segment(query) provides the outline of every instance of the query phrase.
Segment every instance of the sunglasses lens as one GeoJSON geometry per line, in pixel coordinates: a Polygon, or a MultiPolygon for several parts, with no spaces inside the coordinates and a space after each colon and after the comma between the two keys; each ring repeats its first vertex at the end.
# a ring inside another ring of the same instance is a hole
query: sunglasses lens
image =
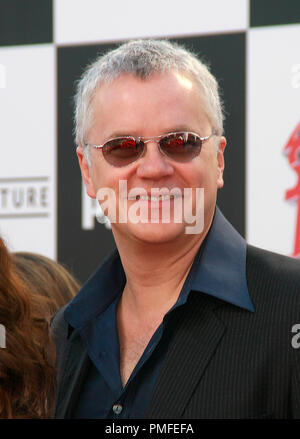
{"type": "Polygon", "coordinates": [[[181,133],[177,133],[171,134],[165,137],[160,140],[160,147],[163,153],[172,159],[179,162],[188,162],[198,155],[200,154],[202,143],[200,137],[192,133],[183,132],[181,133]]]}
{"type": "Polygon", "coordinates": [[[142,154],[143,150],[142,145],[136,142],[135,138],[118,138],[110,141],[105,144],[103,148],[103,154],[105,158],[110,164],[114,166],[119,167],[125,166],[135,161],[142,154]]]}

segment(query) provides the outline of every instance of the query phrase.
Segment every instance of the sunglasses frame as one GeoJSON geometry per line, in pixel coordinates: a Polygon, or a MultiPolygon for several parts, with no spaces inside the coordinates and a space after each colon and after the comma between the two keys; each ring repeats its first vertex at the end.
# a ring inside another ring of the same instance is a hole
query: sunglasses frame
{"type": "Polygon", "coordinates": [[[165,157],[178,163],[181,161],[177,161],[165,153],[161,148],[160,144],[160,140],[166,137],[177,134],[192,135],[196,136],[201,142],[201,144],[199,152],[196,156],[192,157],[190,161],[199,155],[201,151],[203,142],[208,140],[216,134],[215,132],[207,136],[203,137],[196,133],[187,131],[179,131],[177,132],[172,132],[156,136],[151,137],[135,136],[122,136],[108,139],[104,144],[98,145],[87,143],[85,143],[85,147],[91,147],[97,149],[102,149],[103,156],[107,163],[108,163],[112,166],[117,167],[124,167],[130,165],[135,162],[145,154],[146,148],[144,148],[140,155],[138,155],[136,159],[127,164],[118,166],[113,164],[108,161],[104,154],[103,149],[107,144],[108,142],[115,141],[121,139],[133,139],[137,143],[142,141],[145,145],[150,142],[154,142],[158,144],[158,147],[160,151],[165,157]]]}

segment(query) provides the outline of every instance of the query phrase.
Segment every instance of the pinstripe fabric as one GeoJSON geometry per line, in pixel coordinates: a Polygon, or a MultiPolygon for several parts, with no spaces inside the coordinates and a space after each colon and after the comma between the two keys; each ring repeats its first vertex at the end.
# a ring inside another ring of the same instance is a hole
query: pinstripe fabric
{"type": "Polygon", "coordinates": [[[300,417],[300,350],[291,347],[291,329],[293,325],[300,322],[300,262],[248,246],[247,261],[247,272],[248,286],[256,311],[252,313],[205,295],[194,295],[185,311],[178,327],[148,408],[147,417],[159,419],[169,418],[277,418],[300,417]]]}
{"type": "MultiPolygon", "coordinates": [[[[146,414],[147,418],[155,419],[236,418],[300,418],[300,350],[292,347],[292,326],[300,322],[300,262],[296,260],[248,246],[247,257],[247,278],[249,292],[255,308],[255,312],[251,312],[208,295],[191,293],[186,305],[169,316],[179,322],[171,337],[168,352],[161,369],[146,414]]],[[[85,354],[78,354],[78,343],[72,342],[72,337],[62,342],[59,334],[63,331],[58,329],[57,337],[64,346],[60,348],[62,353],[61,364],[67,364],[59,375],[60,379],[57,402],[56,417],[65,417],[70,415],[74,401],[73,395],[78,395],[86,372],[85,354]]],[[[61,322],[61,316],[53,321],[53,331],[61,322]]]]}

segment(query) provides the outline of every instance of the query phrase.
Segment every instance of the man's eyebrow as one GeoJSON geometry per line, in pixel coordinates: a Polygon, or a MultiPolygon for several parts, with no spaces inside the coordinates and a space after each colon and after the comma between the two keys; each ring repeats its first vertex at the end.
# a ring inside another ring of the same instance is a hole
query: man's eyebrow
{"type": "Polygon", "coordinates": [[[169,129],[165,131],[166,135],[167,133],[178,132],[194,132],[196,133],[200,130],[195,128],[194,128],[190,126],[185,125],[181,125],[169,129]]]}
{"type": "MultiPolygon", "coordinates": [[[[133,131],[116,131],[109,134],[111,135],[106,135],[105,137],[107,140],[116,138],[121,137],[151,137],[153,136],[142,136],[140,132],[135,130],[133,131]]],[[[179,132],[193,132],[198,133],[198,128],[197,130],[186,125],[181,125],[179,126],[178,126],[163,130],[158,134],[156,135],[162,135],[170,133],[179,132]]]]}
{"type": "Polygon", "coordinates": [[[119,137],[123,137],[134,136],[138,134],[133,134],[133,132],[123,131],[115,131],[117,132],[113,132],[108,135],[104,136],[106,137],[104,138],[111,139],[119,137]]]}

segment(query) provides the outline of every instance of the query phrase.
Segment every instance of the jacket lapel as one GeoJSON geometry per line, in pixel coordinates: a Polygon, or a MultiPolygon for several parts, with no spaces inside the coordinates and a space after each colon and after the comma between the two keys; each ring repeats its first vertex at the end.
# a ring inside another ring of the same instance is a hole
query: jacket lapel
{"type": "Polygon", "coordinates": [[[73,409],[77,401],[82,385],[87,374],[90,362],[86,349],[80,335],[75,330],[71,336],[67,343],[65,353],[65,359],[63,371],[60,375],[62,377],[58,387],[59,388],[59,392],[56,397],[55,418],[70,418],[73,409]]]}
{"type": "Polygon", "coordinates": [[[225,331],[224,325],[217,317],[214,312],[217,305],[220,306],[220,302],[216,301],[213,297],[198,292],[194,295],[191,291],[189,299],[182,314],[180,314],[180,322],[172,335],[168,351],[163,363],[152,395],[146,413],[146,418],[159,419],[181,418],[188,402],[195,387],[200,381],[209,362],[216,350],[225,331]]]}

